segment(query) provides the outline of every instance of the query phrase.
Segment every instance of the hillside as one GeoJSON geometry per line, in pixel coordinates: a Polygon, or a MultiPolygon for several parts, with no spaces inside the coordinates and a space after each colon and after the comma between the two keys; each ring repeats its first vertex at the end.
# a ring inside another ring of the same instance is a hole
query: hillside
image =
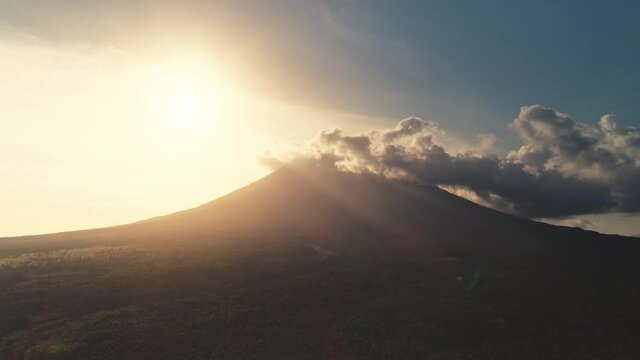
{"type": "Polygon", "coordinates": [[[602,359],[633,358],[640,355],[640,319],[635,302],[640,294],[640,265],[636,260],[640,245],[636,239],[538,223],[488,209],[431,186],[421,186],[305,166],[286,167],[242,189],[193,209],[124,226],[47,235],[0,239],[0,358],[18,359],[168,359],[265,358],[602,359]]]}

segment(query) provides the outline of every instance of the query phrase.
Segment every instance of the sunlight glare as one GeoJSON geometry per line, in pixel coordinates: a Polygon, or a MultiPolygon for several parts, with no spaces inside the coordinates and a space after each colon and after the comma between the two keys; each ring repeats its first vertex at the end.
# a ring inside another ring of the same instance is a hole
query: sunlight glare
{"type": "Polygon", "coordinates": [[[196,57],[181,56],[172,58],[154,66],[147,76],[148,85],[145,91],[145,106],[148,119],[152,128],[173,137],[181,137],[180,141],[191,141],[190,137],[196,136],[218,130],[225,117],[230,101],[228,86],[211,65],[196,57]]]}

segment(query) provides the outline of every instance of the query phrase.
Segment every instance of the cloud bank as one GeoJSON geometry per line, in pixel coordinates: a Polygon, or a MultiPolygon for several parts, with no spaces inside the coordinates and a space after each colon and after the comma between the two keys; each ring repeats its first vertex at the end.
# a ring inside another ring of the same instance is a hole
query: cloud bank
{"type": "Polygon", "coordinates": [[[344,171],[375,174],[386,177],[442,186],[474,200],[504,211],[532,218],[554,218],[617,211],[631,213],[640,212],[640,131],[634,128],[619,128],[613,115],[604,115],[597,126],[576,122],[567,115],[538,105],[522,107],[518,116],[509,126],[522,141],[522,146],[503,157],[493,154],[496,138],[489,135],[481,136],[479,144],[466,150],[451,154],[442,144],[447,140],[438,123],[413,117],[402,120],[394,128],[375,130],[359,134],[348,134],[341,130],[323,131],[312,144],[310,154],[304,154],[344,171]]]}

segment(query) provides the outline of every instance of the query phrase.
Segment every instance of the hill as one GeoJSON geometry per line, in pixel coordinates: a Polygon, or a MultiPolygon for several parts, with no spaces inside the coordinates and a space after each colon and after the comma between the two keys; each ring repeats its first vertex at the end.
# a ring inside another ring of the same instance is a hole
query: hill
{"type": "Polygon", "coordinates": [[[431,186],[422,186],[306,166],[285,167],[242,189],[194,209],[123,226],[48,235],[0,239],[0,357],[20,359],[158,359],[265,358],[592,359],[632,358],[640,355],[640,317],[635,300],[640,296],[640,266],[636,260],[640,245],[636,239],[538,223],[488,209],[431,186]]]}

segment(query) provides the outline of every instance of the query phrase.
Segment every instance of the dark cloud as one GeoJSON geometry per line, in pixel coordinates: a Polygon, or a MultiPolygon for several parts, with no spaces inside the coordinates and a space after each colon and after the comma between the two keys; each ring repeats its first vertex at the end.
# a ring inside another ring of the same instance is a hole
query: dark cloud
{"type": "Polygon", "coordinates": [[[522,140],[523,145],[503,158],[490,153],[495,143],[495,137],[485,135],[481,138],[480,145],[454,154],[447,151],[436,139],[442,140],[442,132],[437,123],[414,118],[403,119],[395,128],[370,131],[363,134],[349,135],[340,130],[322,132],[315,142],[312,156],[345,171],[370,173],[462,190],[475,199],[496,208],[524,216],[554,218],[614,211],[635,212],[640,210],[640,131],[633,128],[618,128],[613,116],[605,115],[597,126],[577,123],[567,115],[536,105],[522,108],[519,115],[509,126],[522,140]]]}

